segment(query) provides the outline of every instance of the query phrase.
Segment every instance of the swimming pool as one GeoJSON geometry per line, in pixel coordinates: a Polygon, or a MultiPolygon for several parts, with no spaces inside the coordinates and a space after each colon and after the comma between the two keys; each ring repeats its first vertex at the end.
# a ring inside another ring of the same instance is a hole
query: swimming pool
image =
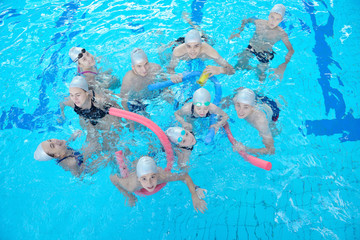
{"type": "MultiPolygon", "coordinates": [[[[257,1],[197,1],[138,1],[41,1],[15,1],[0,4],[1,48],[1,102],[0,135],[2,141],[0,175],[1,179],[0,238],[7,239],[216,239],[358,239],[360,235],[359,172],[359,81],[357,64],[359,40],[359,18],[356,9],[358,1],[285,1],[288,11],[284,27],[295,49],[295,53],[281,83],[266,81],[265,93],[271,97],[284,96],[287,103],[280,101],[283,105],[278,124],[282,131],[275,139],[276,155],[261,157],[273,163],[272,171],[264,171],[245,162],[238,154],[233,152],[225,134],[221,133],[215,137],[216,144],[208,146],[200,142],[192,156],[190,174],[196,183],[208,190],[207,201],[209,210],[204,214],[197,214],[193,211],[189,193],[184,183],[170,183],[158,194],[140,199],[134,208],[125,207],[121,195],[109,180],[110,167],[81,182],[51,162],[34,162],[33,152],[40,140],[54,137],[65,139],[76,129],[80,128],[77,117],[71,114],[65,125],[59,125],[56,118],[59,113],[58,104],[66,94],[68,84],[76,71],[67,54],[72,45],[83,46],[103,57],[103,67],[113,67],[115,75],[122,77],[130,67],[130,49],[141,46],[148,54],[149,60],[159,63],[157,47],[185,34],[189,27],[181,18],[182,10],[191,13],[215,42],[214,48],[233,65],[236,61],[235,54],[246,46],[253,30],[250,26],[244,31],[241,39],[229,43],[227,39],[243,16],[265,18],[272,5],[279,2],[257,1]]],[[[241,71],[232,76],[220,76],[224,96],[229,95],[233,88],[244,85],[255,90],[260,85],[252,72],[241,71]]],[[[231,107],[225,111],[236,121],[230,124],[235,137],[251,145],[261,141],[255,131],[236,119],[235,110],[231,107]]],[[[171,123],[170,104],[163,108],[155,105],[151,110],[153,120],[166,119],[158,123],[162,128],[171,123]]],[[[275,48],[277,54],[272,65],[280,64],[286,51],[285,45],[277,44],[275,48]]]]}

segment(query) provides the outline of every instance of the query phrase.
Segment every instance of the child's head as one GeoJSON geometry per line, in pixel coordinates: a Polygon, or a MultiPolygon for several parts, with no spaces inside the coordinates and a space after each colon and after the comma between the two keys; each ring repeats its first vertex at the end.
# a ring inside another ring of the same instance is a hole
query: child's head
{"type": "Polygon", "coordinates": [[[169,137],[170,141],[174,143],[181,147],[191,147],[195,145],[196,144],[196,140],[193,134],[187,130],[183,129],[185,128],[177,127],[169,127],[165,132],[165,134],[169,137]]]}
{"type": "Polygon", "coordinates": [[[94,56],[87,51],[83,48],[78,47],[74,47],[70,49],[69,54],[69,55],[73,62],[78,62],[80,68],[90,68],[94,66],[95,66],[95,60],[94,56]]]}
{"type": "Polygon", "coordinates": [[[242,119],[247,117],[254,109],[256,103],[255,98],[255,93],[251,90],[247,88],[242,88],[244,89],[239,90],[237,94],[235,96],[233,100],[238,117],[242,119]]]}
{"type": "Polygon", "coordinates": [[[209,111],[211,96],[209,92],[204,88],[199,88],[201,89],[196,90],[193,95],[193,100],[194,112],[201,117],[205,117],[209,111]]]}
{"type": "Polygon", "coordinates": [[[148,59],[146,54],[143,50],[139,48],[136,48],[131,52],[131,56],[132,68],[135,74],[143,77],[147,76],[149,69],[150,66],[149,65],[148,59]]]}
{"type": "Polygon", "coordinates": [[[190,58],[193,59],[197,58],[201,51],[201,43],[202,45],[200,33],[196,30],[192,29],[186,34],[185,39],[186,50],[190,58]]]}
{"type": "Polygon", "coordinates": [[[154,191],[157,185],[158,176],[158,172],[156,164],[153,158],[146,156],[142,156],[139,160],[136,167],[136,172],[138,179],[141,184],[143,188],[150,192],[154,191]]]}
{"type": "Polygon", "coordinates": [[[276,4],[271,10],[269,15],[268,26],[272,29],[273,29],[278,26],[283,19],[283,18],[285,14],[285,6],[281,4],[276,4]]]}

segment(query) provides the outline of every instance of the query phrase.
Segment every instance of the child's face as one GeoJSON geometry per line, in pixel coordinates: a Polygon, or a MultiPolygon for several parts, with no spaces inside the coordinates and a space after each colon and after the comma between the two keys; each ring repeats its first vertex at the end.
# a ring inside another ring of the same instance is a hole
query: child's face
{"type": "Polygon", "coordinates": [[[193,42],[189,42],[191,43],[186,43],[186,50],[188,54],[188,56],[192,59],[193,59],[197,58],[201,51],[201,43],[193,42]]]}
{"type": "Polygon", "coordinates": [[[201,117],[205,117],[209,111],[209,105],[206,105],[210,102],[206,102],[201,105],[199,103],[195,103],[194,110],[195,113],[201,117]]]}
{"type": "Polygon", "coordinates": [[[134,65],[132,65],[132,68],[136,75],[142,76],[143,77],[147,76],[150,66],[148,60],[144,60],[144,61],[138,63],[134,65]]]}
{"type": "Polygon", "coordinates": [[[272,12],[269,14],[268,25],[271,29],[273,29],[279,25],[282,20],[283,19],[281,15],[277,13],[272,12]]]}
{"type": "Polygon", "coordinates": [[[52,139],[50,139],[41,143],[44,150],[47,154],[56,157],[54,158],[58,158],[66,153],[67,146],[66,145],[66,141],[64,140],[52,139]]]}
{"type": "Polygon", "coordinates": [[[88,95],[88,93],[84,90],[80,88],[76,87],[71,87],[70,89],[69,87],[70,97],[70,98],[76,106],[80,107],[84,106],[82,105],[86,102],[88,95]]]}
{"type": "Polygon", "coordinates": [[[191,147],[195,145],[196,144],[196,140],[193,134],[191,133],[187,130],[185,130],[185,134],[183,136],[182,134],[181,140],[178,144],[179,146],[184,147],[191,147]]]}
{"type": "Polygon", "coordinates": [[[138,179],[140,182],[143,188],[147,190],[149,192],[153,192],[155,189],[157,185],[158,175],[155,173],[149,173],[142,176],[138,179]]]}
{"type": "Polygon", "coordinates": [[[240,119],[244,119],[245,118],[253,111],[254,107],[248,104],[246,104],[239,102],[235,102],[235,109],[237,113],[237,115],[240,119]]]}
{"type": "Polygon", "coordinates": [[[78,59],[79,66],[82,68],[89,68],[95,66],[95,61],[94,56],[87,51],[86,51],[81,58],[78,59]]]}

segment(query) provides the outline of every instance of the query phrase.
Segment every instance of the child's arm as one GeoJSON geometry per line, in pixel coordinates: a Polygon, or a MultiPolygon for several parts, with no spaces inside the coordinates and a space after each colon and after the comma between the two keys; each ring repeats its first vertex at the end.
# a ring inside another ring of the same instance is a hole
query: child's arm
{"type": "Polygon", "coordinates": [[[221,109],[215,105],[214,104],[210,104],[210,108],[209,110],[211,114],[215,114],[221,116],[221,120],[217,122],[217,123],[210,126],[210,129],[212,126],[215,130],[215,134],[216,134],[220,127],[224,126],[229,118],[229,116],[221,109]]]}
{"type": "Polygon", "coordinates": [[[125,205],[127,205],[131,207],[135,206],[136,204],[137,199],[135,195],[129,192],[124,188],[122,184],[123,181],[127,181],[127,179],[120,178],[116,175],[111,175],[110,178],[111,181],[125,197],[125,205]]]}
{"type": "Polygon", "coordinates": [[[193,103],[187,103],[180,109],[174,113],[176,118],[181,124],[183,127],[184,128],[190,131],[191,129],[192,131],[192,124],[186,122],[183,116],[188,115],[191,113],[191,109],[190,111],[191,105],[193,103]]]}

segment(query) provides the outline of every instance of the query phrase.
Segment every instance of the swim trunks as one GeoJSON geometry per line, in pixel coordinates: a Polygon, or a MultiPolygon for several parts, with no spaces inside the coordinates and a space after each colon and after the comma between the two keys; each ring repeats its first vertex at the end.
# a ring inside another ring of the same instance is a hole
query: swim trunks
{"type": "Polygon", "coordinates": [[[278,107],[275,101],[272,100],[265,96],[257,96],[258,100],[259,100],[264,104],[268,105],[271,109],[273,112],[272,118],[271,116],[273,122],[276,122],[278,120],[279,116],[280,109],[278,107]]]}
{"type": "Polygon", "coordinates": [[[128,101],[128,105],[129,111],[136,113],[144,111],[146,111],[146,107],[149,105],[144,103],[140,100],[131,100],[133,101],[128,101]]]}
{"type": "Polygon", "coordinates": [[[270,52],[266,51],[261,52],[257,52],[251,45],[248,45],[247,50],[248,50],[255,55],[260,62],[265,63],[270,63],[268,62],[274,58],[275,51],[274,53],[274,51],[270,52]]]}

